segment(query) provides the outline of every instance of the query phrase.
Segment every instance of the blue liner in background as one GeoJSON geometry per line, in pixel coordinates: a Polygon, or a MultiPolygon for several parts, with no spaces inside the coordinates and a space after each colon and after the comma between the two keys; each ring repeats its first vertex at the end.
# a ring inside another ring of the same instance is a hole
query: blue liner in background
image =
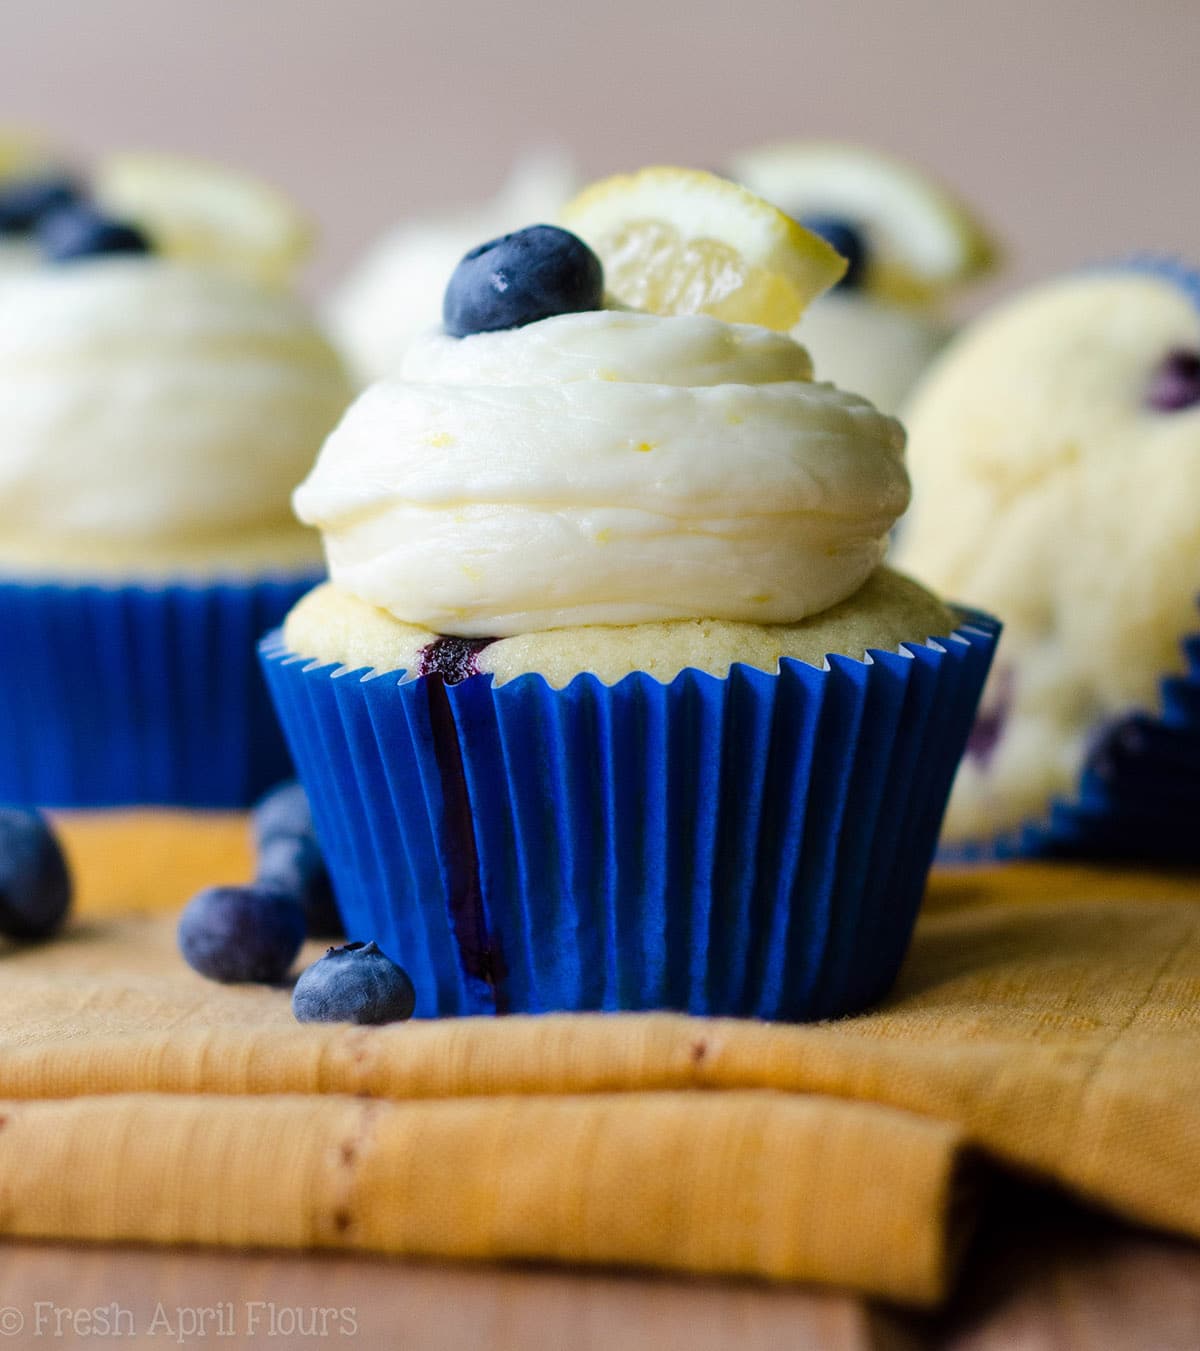
{"type": "Polygon", "coordinates": [[[1054,801],[1044,817],[992,838],[943,844],[938,853],[938,862],[953,865],[995,862],[1022,857],[1200,864],[1200,632],[1183,638],[1184,671],[1162,678],[1158,714],[1135,710],[1111,729],[1101,752],[1091,755],[1071,797],[1054,801]]]}
{"type": "Polygon", "coordinates": [[[139,585],[77,585],[9,579],[0,582],[0,803],[63,807],[91,807],[145,804],[217,808],[244,807],[269,786],[294,773],[256,659],[255,645],[320,578],[309,576],[238,583],[139,585]]]}
{"type": "Polygon", "coordinates": [[[687,669],[668,685],[637,672],[610,686],[585,673],[560,690],[531,674],[498,686],[486,675],[456,684],[322,665],[288,652],[276,633],[261,648],[267,679],[309,798],[350,938],[373,938],[414,977],[418,1016],[552,1010],[677,1009],[703,1014],[801,1020],[848,1014],[880,998],[893,983],[910,939],[952,777],[968,733],[1000,629],[994,619],[966,610],[952,637],[854,660],[834,656],[823,671],[785,658],[777,676],[736,665],[726,679],[687,669]]]}

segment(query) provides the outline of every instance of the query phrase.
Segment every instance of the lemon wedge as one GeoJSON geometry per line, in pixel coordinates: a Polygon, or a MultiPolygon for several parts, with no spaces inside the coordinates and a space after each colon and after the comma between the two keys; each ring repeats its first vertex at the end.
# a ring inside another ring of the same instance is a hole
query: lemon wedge
{"type": "Polygon", "coordinates": [[[672,167],[655,167],[602,180],[585,189],[562,210],[560,223],[584,239],[603,260],[608,295],[625,305],[663,315],[709,314],[730,322],[750,323],[785,332],[793,327],[808,303],[839,280],[847,264],[825,241],[746,189],[708,172],[672,167]]]}
{"type": "Polygon", "coordinates": [[[730,168],[735,179],[795,217],[819,214],[845,217],[865,234],[870,253],[865,286],[871,293],[900,304],[921,304],[988,270],[996,260],[996,246],[972,212],[952,193],[906,163],[856,145],[820,142],[785,142],[764,147],[735,157],[730,168]]]}
{"type": "Polygon", "coordinates": [[[199,161],[161,154],[123,153],[112,156],[101,165],[95,179],[95,196],[109,211],[142,227],[166,257],[218,267],[271,287],[285,287],[311,248],[312,231],[307,220],[283,194],[251,177],[199,161]]]}

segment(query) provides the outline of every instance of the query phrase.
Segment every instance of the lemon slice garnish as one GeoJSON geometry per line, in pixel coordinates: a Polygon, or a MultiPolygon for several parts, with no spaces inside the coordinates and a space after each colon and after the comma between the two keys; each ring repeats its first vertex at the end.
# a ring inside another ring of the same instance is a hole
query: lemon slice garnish
{"type": "Polygon", "coordinates": [[[870,251],[865,287],[872,293],[901,304],[921,303],[989,269],[996,260],[996,248],[987,232],[967,207],[949,191],[906,163],[860,146],[822,142],[789,142],[766,146],[733,159],[732,176],[794,217],[819,214],[845,217],[865,234],[870,251]]]}
{"type": "Polygon", "coordinates": [[[825,241],[743,187],[704,171],[670,167],[656,167],[599,181],[583,191],[562,210],[561,223],[584,239],[599,255],[604,265],[607,291],[617,302],[654,313],[669,315],[709,314],[730,322],[750,323],[785,332],[794,326],[808,303],[839,280],[847,264],[825,241]]]}
{"type": "Polygon", "coordinates": [[[311,248],[312,232],[307,219],[283,194],[249,176],[199,161],[161,154],[125,153],[114,155],[100,166],[95,183],[95,196],[109,211],[144,228],[165,257],[222,268],[268,286],[285,287],[311,248]]]}

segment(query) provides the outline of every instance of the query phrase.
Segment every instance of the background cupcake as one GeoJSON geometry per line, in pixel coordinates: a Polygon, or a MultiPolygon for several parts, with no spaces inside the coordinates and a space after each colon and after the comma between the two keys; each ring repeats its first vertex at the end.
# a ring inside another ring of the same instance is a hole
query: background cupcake
{"type": "Polygon", "coordinates": [[[330,327],[361,385],[399,371],[407,346],[420,333],[439,325],[445,280],[464,253],[479,242],[539,220],[552,222],[580,179],[568,155],[561,150],[529,150],[518,160],[498,194],[487,202],[401,222],[375,243],[338,288],[329,307],[330,327]]]}
{"type": "Polygon", "coordinates": [[[901,428],[858,397],[812,382],[807,354],[785,334],[726,320],[764,315],[780,330],[843,266],[829,247],[747,192],[709,174],[658,169],[596,185],[566,215],[604,253],[618,308],[602,308],[601,265],[576,235],[539,226],[466,256],[446,290],[446,329],[411,346],[402,377],[372,386],[345,416],[295,500],[300,516],[322,527],[333,581],[303,601],[263,652],[273,692],[310,797],[349,934],[374,937],[414,975],[420,1014],[656,1006],[791,1019],[843,1013],[879,997],[894,978],[914,921],[944,799],[990,657],[995,625],[947,608],[917,585],[879,566],[891,525],[908,500],[901,428]],[[629,311],[631,301],[654,302],[666,315],[629,311]]]}
{"type": "Polygon", "coordinates": [[[953,793],[946,823],[947,845],[970,852],[1021,851],[1200,856],[1195,826],[1200,808],[1200,532],[1200,285],[1194,272],[1152,261],[1096,269],[1040,285],[1000,306],[964,331],[912,399],[909,427],[916,504],[899,541],[898,562],[935,586],[964,590],[1005,618],[1006,642],[953,793]]]}
{"type": "Polygon", "coordinates": [[[215,806],[241,803],[287,772],[288,763],[254,667],[253,642],[320,573],[319,544],[289,516],[288,497],[351,395],[340,361],[285,282],[301,231],[292,211],[269,191],[224,172],[137,156],[109,163],[98,177],[97,198],[43,213],[35,226],[40,263],[3,282],[0,329],[0,730],[7,751],[0,769],[0,798],[58,805],[157,802],[215,806]]]}
{"type": "Polygon", "coordinates": [[[730,167],[733,177],[827,239],[848,259],[850,265],[840,283],[805,312],[796,335],[812,354],[818,377],[859,392],[885,411],[899,412],[912,385],[954,331],[949,305],[965,287],[995,266],[996,248],[972,212],[951,193],[909,164],[856,145],[798,141],[765,146],[735,157],[730,167]]]}

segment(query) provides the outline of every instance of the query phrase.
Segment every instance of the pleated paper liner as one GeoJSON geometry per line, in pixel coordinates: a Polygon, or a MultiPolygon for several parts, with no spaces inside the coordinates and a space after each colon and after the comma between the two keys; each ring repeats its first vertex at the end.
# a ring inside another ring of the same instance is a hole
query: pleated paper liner
{"type": "Polygon", "coordinates": [[[954,635],[857,660],[831,657],[823,670],[785,658],[777,675],[735,665],[725,679],[686,669],[668,685],[637,672],[610,686],[585,673],[560,690],[533,674],[499,685],[481,675],[447,687],[439,680],[322,665],[287,651],[277,633],[262,644],[264,669],[312,808],[350,937],[375,940],[414,977],[418,1016],[514,1011],[660,1009],[793,1020],[848,1014],[880,998],[892,984],[910,939],[947,796],[993,653],[1000,626],[984,615],[964,610],[954,635]]]}
{"type": "Polygon", "coordinates": [[[80,585],[0,579],[0,802],[65,807],[155,804],[189,807],[230,808],[248,805],[263,790],[294,772],[261,676],[255,645],[319,579],[311,576],[208,584],[80,585]]]}
{"type": "Polygon", "coordinates": [[[1054,802],[1044,816],[996,837],[942,845],[938,859],[949,864],[991,862],[1020,857],[1117,859],[1178,864],[1200,864],[1200,632],[1181,642],[1186,664],[1184,672],[1162,678],[1158,713],[1137,709],[1105,730],[1089,757],[1072,795],[1054,802]]]}

